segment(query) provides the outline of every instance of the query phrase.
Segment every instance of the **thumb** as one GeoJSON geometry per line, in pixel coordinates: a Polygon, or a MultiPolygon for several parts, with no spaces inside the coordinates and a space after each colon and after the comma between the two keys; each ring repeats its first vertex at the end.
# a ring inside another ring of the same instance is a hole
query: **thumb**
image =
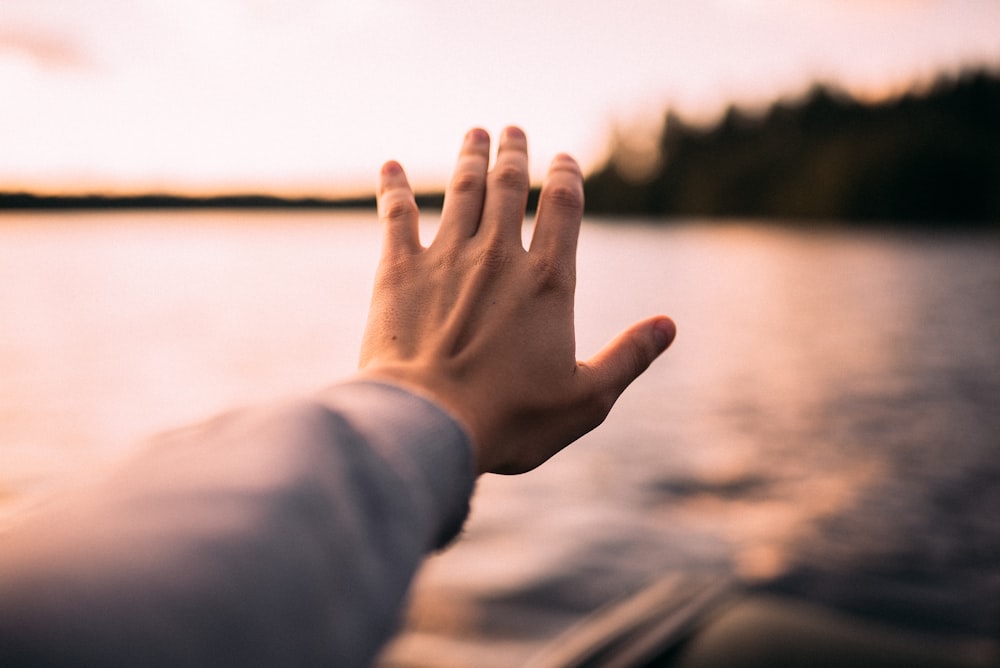
{"type": "Polygon", "coordinates": [[[616,399],[672,342],[676,334],[676,327],[673,321],[665,316],[656,316],[635,324],[623,331],[585,364],[591,372],[599,394],[606,392],[616,399]]]}

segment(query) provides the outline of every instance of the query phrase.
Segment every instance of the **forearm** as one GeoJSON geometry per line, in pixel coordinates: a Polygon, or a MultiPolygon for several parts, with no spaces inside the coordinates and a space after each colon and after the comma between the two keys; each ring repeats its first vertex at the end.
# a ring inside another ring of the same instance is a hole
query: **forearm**
{"type": "Polygon", "coordinates": [[[263,410],[241,410],[158,438],[112,478],[90,491],[55,503],[0,538],[0,665],[16,665],[18,660],[71,665],[285,665],[310,664],[363,665],[392,631],[409,581],[424,553],[452,536],[462,522],[474,479],[470,446],[461,429],[434,405],[392,386],[351,382],[331,388],[315,399],[263,410]]]}

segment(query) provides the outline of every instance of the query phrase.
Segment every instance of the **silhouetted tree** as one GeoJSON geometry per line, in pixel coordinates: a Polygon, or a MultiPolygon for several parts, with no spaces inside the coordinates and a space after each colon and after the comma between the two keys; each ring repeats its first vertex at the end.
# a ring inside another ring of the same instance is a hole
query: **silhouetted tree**
{"type": "Polygon", "coordinates": [[[984,71],[942,80],[923,94],[912,93],[878,104],[863,104],[828,86],[815,86],[797,102],[780,101],[757,115],[731,106],[714,126],[701,127],[690,124],[671,111],[666,114],[659,144],[658,169],[645,181],[637,184],[624,177],[613,150],[606,164],[587,178],[588,209],[597,212],[638,213],[665,216],[755,216],[856,221],[894,221],[924,224],[967,222],[1000,223],[1000,79],[984,71]]]}

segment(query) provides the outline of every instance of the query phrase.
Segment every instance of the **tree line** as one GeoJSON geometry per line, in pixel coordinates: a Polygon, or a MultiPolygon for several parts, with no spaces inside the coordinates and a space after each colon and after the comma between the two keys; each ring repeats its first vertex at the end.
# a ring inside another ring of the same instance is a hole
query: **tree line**
{"type": "Polygon", "coordinates": [[[612,146],[608,160],[586,179],[587,208],[591,212],[667,217],[759,217],[862,222],[873,221],[934,225],[978,223],[1000,225],[1000,79],[994,72],[978,71],[940,80],[930,88],[877,103],[864,103],[831,86],[817,85],[798,100],[777,102],[759,113],[731,106],[716,124],[704,126],[689,123],[670,110],[666,113],[653,158],[646,160],[655,167],[637,176],[629,163],[631,153],[623,141],[612,146]]]}

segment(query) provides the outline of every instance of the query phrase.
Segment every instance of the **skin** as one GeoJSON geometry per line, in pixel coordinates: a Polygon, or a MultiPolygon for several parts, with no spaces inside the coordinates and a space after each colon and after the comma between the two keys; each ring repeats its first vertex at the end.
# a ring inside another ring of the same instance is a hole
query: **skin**
{"type": "Polygon", "coordinates": [[[479,473],[520,473],[536,467],[603,421],[622,392],[672,343],[676,325],[666,316],[654,316],[628,327],[591,359],[578,362],[575,351],[574,306],[577,243],[583,211],[583,177],[576,160],[562,153],[552,161],[541,191],[535,229],[528,250],[523,247],[521,234],[529,188],[527,140],[522,130],[508,126],[500,136],[495,165],[489,170],[490,138],[484,130],[472,129],[465,137],[453,176],[447,189],[439,231],[428,248],[421,245],[418,232],[419,213],[412,190],[399,163],[389,161],[381,169],[377,188],[379,216],[384,229],[382,250],[360,361],[360,377],[397,383],[436,400],[464,425],[472,440],[479,473]]]}

